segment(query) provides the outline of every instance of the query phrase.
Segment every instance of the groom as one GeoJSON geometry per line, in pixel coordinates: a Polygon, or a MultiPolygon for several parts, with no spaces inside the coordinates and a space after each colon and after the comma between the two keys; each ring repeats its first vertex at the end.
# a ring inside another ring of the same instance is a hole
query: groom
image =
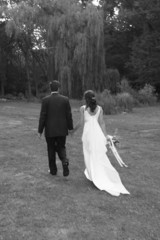
{"type": "Polygon", "coordinates": [[[69,174],[69,169],[68,167],[69,163],[66,154],[66,146],[65,148],[66,140],[66,136],[73,131],[73,123],[70,103],[68,98],[64,96],[59,94],[60,83],[55,80],[51,82],[50,83],[51,95],[45,97],[42,101],[41,109],[40,113],[38,131],[39,136],[40,138],[42,134],[44,129],[45,129],[45,136],[47,145],[48,157],[49,167],[49,171],[51,175],[56,175],[57,173],[56,158],[56,153],[58,154],[59,158],[62,162],[63,172],[63,176],[68,176],[69,174]]]}

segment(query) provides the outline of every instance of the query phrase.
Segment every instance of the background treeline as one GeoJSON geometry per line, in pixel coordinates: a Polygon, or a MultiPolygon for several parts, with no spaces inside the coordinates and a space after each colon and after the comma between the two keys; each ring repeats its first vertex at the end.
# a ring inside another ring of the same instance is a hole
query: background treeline
{"type": "Polygon", "coordinates": [[[60,79],[62,92],[72,98],[81,98],[85,89],[95,89],[100,102],[104,102],[104,98],[118,108],[122,105],[131,105],[145,102],[152,103],[156,101],[156,94],[160,94],[160,0],[101,0],[99,6],[92,5],[92,1],[66,0],[26,0],[22,1],[18,0],[1,0],[0,5],[0,93],[2,97],[10,94],[16,97],[23,98],[42,97],[48,92],[48,82],[53,79],[60,79]]]}

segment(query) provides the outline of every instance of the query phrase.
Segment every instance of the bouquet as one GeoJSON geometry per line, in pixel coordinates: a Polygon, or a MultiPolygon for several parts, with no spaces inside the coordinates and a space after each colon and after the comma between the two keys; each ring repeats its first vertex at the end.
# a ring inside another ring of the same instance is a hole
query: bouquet
{"type": "Polygon", "coordinates": [[[111,150],[116,159],[122,168],[124,165],[124,167],[128,167],[123,161],[120,156],[116,148],[116,147],[119,142],[118,137],[117,139],[116,135],[112,136],[111,135],[107,135],[107,144],[111,150]]]}

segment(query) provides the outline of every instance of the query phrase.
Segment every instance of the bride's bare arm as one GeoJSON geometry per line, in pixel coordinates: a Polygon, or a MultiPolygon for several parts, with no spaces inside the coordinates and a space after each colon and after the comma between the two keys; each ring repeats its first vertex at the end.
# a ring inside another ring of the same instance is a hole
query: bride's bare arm
{"type": "Polygon", "coordinates": [[[75,126],[73,132],[74,130],[74,132],[78,130],[79,128],[80,127],[84,125],[84,108],[83,105],[80,109],[80,116],[79,120],[75,126]]]}
{"type": "Polygon", "coordinates": [[[107,137],[106,125],[105,124],[103,116],[103,111],[101,107],[100,112],[100,114],[98,120],[98,121],[103,132],[106,137],[107,137]]]}

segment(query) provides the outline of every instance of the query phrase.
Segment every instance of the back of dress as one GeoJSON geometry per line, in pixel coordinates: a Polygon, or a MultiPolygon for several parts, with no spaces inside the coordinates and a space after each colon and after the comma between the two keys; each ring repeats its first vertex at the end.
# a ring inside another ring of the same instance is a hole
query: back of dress
{"type": "Polygon", "coordinates": [[[99,116],[100,112],[100,108],[102,107],[98,106],[97,107],[96,113],[93,114],[89,113],[88,109],[86,109],[86,106],[83,106],[84,110],[84,121],[86,122],[90,120],[96,119],[98,121],[99,116]]]}
{"type": "Polygon", "coordinates": [[[106,139],[100,126],[98,120],[100,113],[101,106],[97,106],[97,110],[95,114],[92,115],[91,112],[90,114],[87,108],[86,110],[84,105],[84,127],[82,136],[82,140],[88,150],[89,151],[93,153],[94,152],[105,152],[107,151],[106,144],[106,139]]]}
{"type": "Polygon", "coordinates": [[[100,112],[100,106],[97,106],[97,111],[94,115],[90,114],[84,105],[84,127],[82,136],[83,148],[84,160],[86,168],[84,172],[87,179],[88,179],[94,183],[96,187],[100,189],[100,190],[104,190],[110,193],[111,195],[118,196],[122,193],[125,194],[129,194],[129,193],[125,188],[122,183],[118,173],[114,168],[110,162],[106,154],[107,150],[106,145],[106,139],[101,128],[99,124],[98,119],[100,112]]]}

